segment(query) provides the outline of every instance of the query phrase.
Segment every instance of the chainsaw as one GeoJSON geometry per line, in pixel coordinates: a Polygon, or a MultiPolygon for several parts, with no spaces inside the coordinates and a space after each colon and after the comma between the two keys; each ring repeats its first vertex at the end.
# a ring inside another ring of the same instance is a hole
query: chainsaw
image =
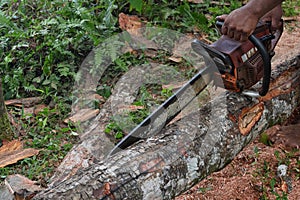
{"type": "MultiPolygon", "coordinates": [[[[147,138],[157,133],[176,116],[180,113],[182,109],[186,106],[200,93],[205,89],[209,82],[214,81],[215,86],[220,86],[230,91],[241,93],[255,98],[266,95],[269,89],[271,73],[271,59],[275,54],[274,49],[280,38],[283,31],[283,20],[281,28],[274,33],[271,30],[271,23],[267,22],[259,22],[255,29],[246,42],[239,42],[223,34],[216,42],[209,45],[196,39],[191,44],[192,49],[198,54],[204,57],[205,63],[208,66],[201,70],[191,79],[162,104],[152,113],[147,117],[127,135],[110,151],[109,156],[114,154],[119,151],[128,147],[143,138],[147,138]],[[261,88],[258,90],[250,90],[250,88],[262,80],[261,88]],[[193,89],[194,95],[187,95],[187,91],[193,89]],[[217,70],[212,70],[212,65],[216,66],[217,70]],[[214,62],[211,64],[208,62],[214,62]],[[179,100],[181,103],[179,106],[179,100]]],[[[217,21],[216,26],[220,29],[224,22],[217,21]]]]}

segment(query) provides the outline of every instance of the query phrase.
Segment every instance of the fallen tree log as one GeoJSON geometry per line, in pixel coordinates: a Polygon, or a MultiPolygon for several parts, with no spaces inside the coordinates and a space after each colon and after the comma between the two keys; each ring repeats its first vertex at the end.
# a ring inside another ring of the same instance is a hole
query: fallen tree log
{"type": "Polygon", "coordinates": [[[137,144],[130,148],[108,158],[99,160],[95,159],[88,167],[75,170],[73,175],[63,179],[57,179],[55,183],[37,195],[34,199],[172,199],[211,173],[224,167],[250,142],[270,126],[285,121],[300,103],[300,65],[298,56],[276,67],[272,73],[273,80],[270,87],[270,91],[265,97],[254,99],[234,93],[226,93],[225,98],[217,98],[195,112],[187,116],[181,121],[176,122],[163,129],[160,134],[137,144]]]}

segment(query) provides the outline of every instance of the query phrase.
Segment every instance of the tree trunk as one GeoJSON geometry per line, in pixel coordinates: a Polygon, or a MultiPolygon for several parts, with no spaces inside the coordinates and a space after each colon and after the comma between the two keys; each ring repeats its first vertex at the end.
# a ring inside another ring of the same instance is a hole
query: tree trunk
{"type": "Polygon", "coordinates": [[[164,128],[160,134],[137,144],[127,150],[121,151],[117,154],[105,159],[93,159],[93,163],[87,167],[77,166],[77,169],[73,169],[73,175],[63,179],[59,179],[47,189],[37,195],[34,199],[150,199],[171,199],[188,189],[211,173],[224,167],[250,142],[269,127],[286,120],[300,103],[300,70],[299,56],[284,64],[277,66],[272,75],[274,79],[271,84],[269,93],[264,97],[256,99],[233,93],[228,93],[213,100],[203,107],[180,120],[164,128]]]}
{"type": "Polygon", "coordinates": [[[0,79],[0,142],[3,140],[12,140],[12,139],[14,136],[14,134],[12,130],[8,116],[6,109],[3,95],[2,82],[0,79]]]}

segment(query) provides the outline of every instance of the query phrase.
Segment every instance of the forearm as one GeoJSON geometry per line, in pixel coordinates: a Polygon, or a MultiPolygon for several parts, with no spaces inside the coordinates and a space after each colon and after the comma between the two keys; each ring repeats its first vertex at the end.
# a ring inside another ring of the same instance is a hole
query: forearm
{"type": "Polygon", "coordinates": [[[245,6],[245,8],[255,16],[258,16],[256,17],[260,18],[266,14],[268,12],[274,8],[279,5],[284,1],[282,0],[250,0],[245,6]]]}

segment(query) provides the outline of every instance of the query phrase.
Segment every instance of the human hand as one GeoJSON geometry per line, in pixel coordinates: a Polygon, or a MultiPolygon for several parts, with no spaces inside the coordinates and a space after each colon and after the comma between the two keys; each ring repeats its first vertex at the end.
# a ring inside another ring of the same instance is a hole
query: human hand
{"type": "Polygon", "coordinates": [[[277,6],[262,17],[261,20],[265,22],[271,22],[271,30],[274,31],[279,30],[281,28],[282,24],[281,17],[282,19],[283,12],[281,4],[277,6]]]}
{"type": "Polygon", "coordinates": [[[249,7],[244,6],[233,11],[228,15],[222,15],[217,17],[218,20],[223,21],[224,21],[224,23],[221,29],[222,34],[229,36],[229,37],[241,42],[246,41],[255,29],[258,22],[259,18],[251,12],[252,11],[247,8],[249,7]]]}

